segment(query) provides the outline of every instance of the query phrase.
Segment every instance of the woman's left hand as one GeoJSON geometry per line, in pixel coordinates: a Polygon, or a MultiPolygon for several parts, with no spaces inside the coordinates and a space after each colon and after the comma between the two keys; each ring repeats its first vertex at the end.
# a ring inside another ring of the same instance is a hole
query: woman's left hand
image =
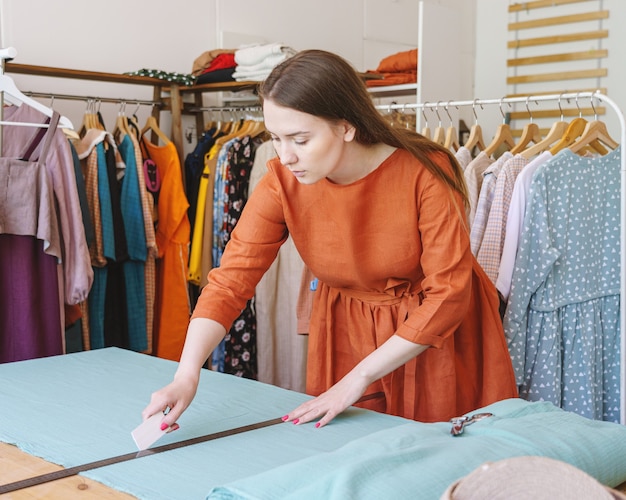
{"type": "Polygon", "coordinates": [[[398,336],[394,335],[371,353],[337,383],[321,395],[301,405],[293,411],[283,417],[283,421],[290,421],[296,424],[306,423],[319,418],[316,427],[322,427],[360,399],[371,384],[425,351],[430,346],[413,343],[398,336]]]}
{"type": "Polygon", "coordinates": [[[317,397],[304,403],[288,414],[283,417],[284,422],[292,422],[297,425],[306,423],[318,419],[319,420],[314,427],[322,427],[328,423],[335,417],[359,400],[367,388],[370,383],[363,378],[349,374],[325,392],[317,397]]]}

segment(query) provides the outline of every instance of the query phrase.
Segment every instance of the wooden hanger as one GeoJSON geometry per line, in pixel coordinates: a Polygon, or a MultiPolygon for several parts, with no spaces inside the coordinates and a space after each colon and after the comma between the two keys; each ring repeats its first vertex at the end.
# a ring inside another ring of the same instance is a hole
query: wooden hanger
{"type": "Polygon", "coordinates": [[[438,144],[443,146],[445,142],[445,129],[442,125],[441,118],[439,112],[439,102],[438,102],[435,109],[435,113],[437,114],[438,120],[438,124],[434,131],[432,140],[438,144]]]}
{"type": "Polygon", "coordinates": [[[492,156],[499,147],[503,145],[509,146],[509,150],[515,146],[515,141],[509,124],[504,121],[506,117],[502,109],[502,101],[501,99],[500,107],[500,111],[503,117],[503,123],[499,125],[493,138],[490,144],[486,147],[484,151],[488,156],[492,156]]]}
{"type": "Polygon", "coordinates": [[[97,120],[94,109],[95,103],[94,99],[88,99],[82,121],[81,127],[78,133],[83,138],[88,129],[96,128],[96,124],[97,120]]]}
{"type": "Polygon", "coordinates": [[[550,152],[554,155],[563,149],[568,147],[575,142],[576,139],[581,135],[587,124],[587,120],[580,116],[573,119],[568,125],[564,134],[558,142],[550,148],[550,152]]]}
{"type": "Polygon", "coordinates": [[[428,139],[431,139],[431,130],[429,126],[428,125],[428,119],[425,112],[426,107],[428,104],[428,102],[424,102],[424,107],[422,107],[422,115],[424,119],[424,125],[421,131],[421,135],[428,139]]]}
{"type": "Polygon", "coordinates": [[[444,108],[450,120],[450,124],[446,130],[443,147],[457,151],[459,150],[458,134],[454,125],[453,120],[448,110],[449,102],[444,108]]]}
{"type": "Polygon", "coordinates": [[[612,138],[608,132],[606,125],[603,121],[598,120],[592,97],[591,104],[595,114],[594,120],[587,123],[579,138],[570,146],[570,150],[575,153],[578,152],[586,146],[590,146],[597,151],[601,152],[598,146],[603,144],[614,150],[619,146],[619,143],[612,138]]]}
{"type": "Polygon", "coordinates": [[[441,126],[437,126],[434,131],[432,139],[432,141],[437,143],[438,144],[443,146],[445,142],[445,128],[441,126]]]}
{"type": "Polygon", "coordinates": [[[521,136],[515,145],[510,151],[513,154],[521,153],[531,143],[539,143],[542,139],[538,125],[532,121],[532,115],[528,106],[529,100],[527,96],[526,103],[526,108],[528,112],[530,121],[523,128],[521,136]]]}
{"type": "Polygon", "coordinates": [[[250,135],[253,137],[257,137],[267,132],[263,120],[256,120],[253,119],[249,120],[251,123],[248,133],[250,135]]]}
{"type": "Polygon", "coordinates": [[[167,136],[159,127],[155,117],[151,115],[147,118],[146,124],[141,131],[141,136],[144,136],[147,132],[151,131],[162,141],[164,145],[169,144],[171,141],[167,136]]]}
{"type": "Polygon", "coordinates": [[[547,150],[556,142],[561,139],[564,135],[568,126],[567,122],[561,120],[554,123],[545,137],[540,141],[522,151],[521,154],[525,159],[530,159],[534,156],[547,150]]]}
{"type": "Polygon", "coordinates": [[[529,161],[534,156],[547,150],[564,136],[568,127],[568,123],[563,118],[563,111],[561,105],[561,98],[559,95],[558,105],[561,112],[560,120],[555,122],[544,138],[540,141],[527,148],[521,152],[522,156],[529,161]]]}
{"type": "Polygon", "coordinates": [[[539,143],[542,139],[539,129],[538,125],[532,122],[528,122],[524,127],[520,139],[510,151],[512,154],[516,154],[520,153],[525,150],[527,146],[531,143],[539,143]]]}
{"type": "MultiPolygon", "coordinates": [[[[573,145],[586,129],[588,123],[586,119],[582,117],[582,112],[578,104],[578,95],[576,98],[576,105],[579,110],[579,116],[570,122],[565,132],[565,134],[559,142],[549,149],[551,153],[555,154],[565,148],[568,148],[573,145]]],[[[604,155],[608,152],[597,138],[590,138],[588,142],[577,147],[576,153],[589,149],[594,152],[604,155]]]]}
{"type": "Polygon", "coordinates": [[[501,123],[498,127],[491,143],[486,147],[484,151],[488,156],[492,156],[499,147],[503,145],[507,145],[511,150],[515,145],[515,140],[514,140],[510,126],[506,123],[501,123]]]}
{"type": "Polygon", "coordinates": [[[589,145],[593,148],[597,150],[599,145],[594,141],[598,141],[612,149],[616,149],[619,145],[609,134],[606,128],[606,124],[602,121],[594,120],[595,121],[588,122],[580,137],[569,147],[574,152],[578,152],[585,146],[589,145]]]}
{"type": "Polygon", "coordinates": [[[482,128],[479,124],[477,115],[475,109],[476,100],[475,98],[472,108],[475,120],[474,124],[470,127],[470,131],[469,136],[464,146],[471,151],[477,147],[480,151],[484,151],[486,147],[483,137],[482,128]]]}
{"type": "Polygon", "coordinates": [[[451,125],[447,128],[444,143],[444,148],[451,149],[458,152],[459,147],[458,138],[458,134],[455,127],[451,125]]]}
{"type": "Polygon", "coordinates": [[[116,124],[113,133],[113,135],[117,142],[121,142],[121,141],[125,135],[131,135],[128,117],[126,116],[125,111],[126,103],[121,101],[120,106],[116,120],[116,124]]]}
{"type": "Polygon", "coordinates": [[[470,128],[470,133],[468,139],[464,145],[468,149],[471,151],[477,147],[480,151],[484,151],[486,147],[484,141],[483,137],[482,128],[478,123],[474,123],[470,128]]]}

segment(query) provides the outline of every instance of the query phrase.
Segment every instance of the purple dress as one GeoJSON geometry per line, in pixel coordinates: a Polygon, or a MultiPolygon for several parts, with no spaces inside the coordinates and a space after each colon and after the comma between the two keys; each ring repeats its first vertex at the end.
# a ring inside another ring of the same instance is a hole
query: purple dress
{"type": "Polygon", "coordinates": [[[63,332],[60,306],[58,269],[63,255],[53,188],[45,164],[58,121],[58,114],[54,113],[49,128],[39,129],[33,138],[24,143],[22,158],[0,157],[0,362],[11,362],[63,353],[63,332]],[[42,140],[43,144],[39,158],[34,159],[34,153],[42,140]]]}

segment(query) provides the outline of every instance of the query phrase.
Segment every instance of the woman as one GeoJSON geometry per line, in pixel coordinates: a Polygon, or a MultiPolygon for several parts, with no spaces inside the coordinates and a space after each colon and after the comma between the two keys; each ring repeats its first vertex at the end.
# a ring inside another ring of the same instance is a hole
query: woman
{"type": "Polygon", "coordinates": [[[305,263],[319,280],[311,314],[307,368],[307,392],[315,397],[282,417],[296,425],[312,421],[320,428],[364,396],[363,407],[426,422],[446,420],[501,399],[518,396],[500,318],[496,290],[471,254],[465,211],[467,196],[461,169],[450,152],[414,132],[392,128],[378,112],[357,72],[339,56],[319,50],[301,51],[275,68],[260,89],[265,122],[278,156],[268,163],[268,172],[254,190],[224,252],[220,267],[212,270],[191,319],[180,363],[172,383],[154,393],[143,413],[144,418],[170,407],[161,428],[173,425],[195,396],[201,367],[246,303],[289,233],[305,263]]]}

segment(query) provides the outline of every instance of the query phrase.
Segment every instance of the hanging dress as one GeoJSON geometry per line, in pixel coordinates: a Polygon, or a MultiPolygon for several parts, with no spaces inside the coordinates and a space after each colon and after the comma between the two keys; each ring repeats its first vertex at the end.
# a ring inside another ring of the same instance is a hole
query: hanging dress
{"type": "Polygon", "coordinates": [[[35,160],[34,151],[39,144],[41,134],[37,134],[23,158],[0,157],[0,298],[0,362],[9,362],[62,354],[64,349],[60,307],[58,271],[57,267],[62,258],[61,244],[52,185],[45,164],[59,118],[55,112],[47,129],[39,129],[44,133],[43,144],[39,158],[35,160]]]}
{"type": "MultiPolygon", "coordinates": [[[[225,210],[227,217],[225,229],[227,242],[240,218],[243,209],[247,203],[250,174],[253,166],[256,150],[262,141],[247,135],[235,139],[228,149],[227,160],[228,164],[227,179],[228,192],[225,210]]],[[[256,320],[254,302],[254,298],[251,298],[229,330],[225,338],[224,372],[242,377],[256,380],[258,376],[258,369],[256,335],[256,320]]]]}
{"type": "Polygon", "coordinates": [[[178,361],[182,352],[190,315],[190,301],[187,283],[187,277],[190,237],[190,226],[187,211],[189,206],[183,187],[181,166],[176,148],[172,142],[160,147],[147,141],[142,141],[146,158],[151,158],[156,164],[161,180],[157,206],[158,218],[156,233],[156,242],[159,254],[157,262],[154,336],[157,342],[155,354],[159,357],[178,361]]]}
{"type": "MultiPolygon", "coordinates": [[[[46,157],[45,166],[54,191],[63,254],[61,283],[62,287],[62,302],[71,305],[80,304],[88,297],[93,280],[93,275],[82,216],[71,149],[67,137],[59,128],[54,135],[46,157]]],[[[24,147],[36,134],[31,127],[7,126],[3,128],[3,156],[15,158],[23,157],[24,147]]],[[[17,107],[11,106],[4,108],[4,120],[27,123],[44,123],[48,117],[39,111],[26,105],[17,107]]],[[[33,153],[34,157],[41,157],[42,141],[33,153]]]]}
{"type": "MultiPolygon", "coordinates": [[[[258,368],[258,380],[287,389],[301,392],[305,391],[307,335],[298,334],[297,311],[300,282],[304,265],[290,237],[279,249],[277,257],[256,287],[255,298],[258,368]]],[[[267,171],[267,161],[277,156],[271,141],[266,141],[257,148],[249,184],[249,191],[251,194],[267,171]]]]}
{"type": "Polygon", "coordinates": [[[532,401],[550,401],[555,405],[589,418],[616,422],[620,419],[620,147],[601,157],[582,157],[565,148],[537,169],[532,180],[517,257],[515,261],[509,300],[504,318],[504,327],[522,397],[532,401]]]}

